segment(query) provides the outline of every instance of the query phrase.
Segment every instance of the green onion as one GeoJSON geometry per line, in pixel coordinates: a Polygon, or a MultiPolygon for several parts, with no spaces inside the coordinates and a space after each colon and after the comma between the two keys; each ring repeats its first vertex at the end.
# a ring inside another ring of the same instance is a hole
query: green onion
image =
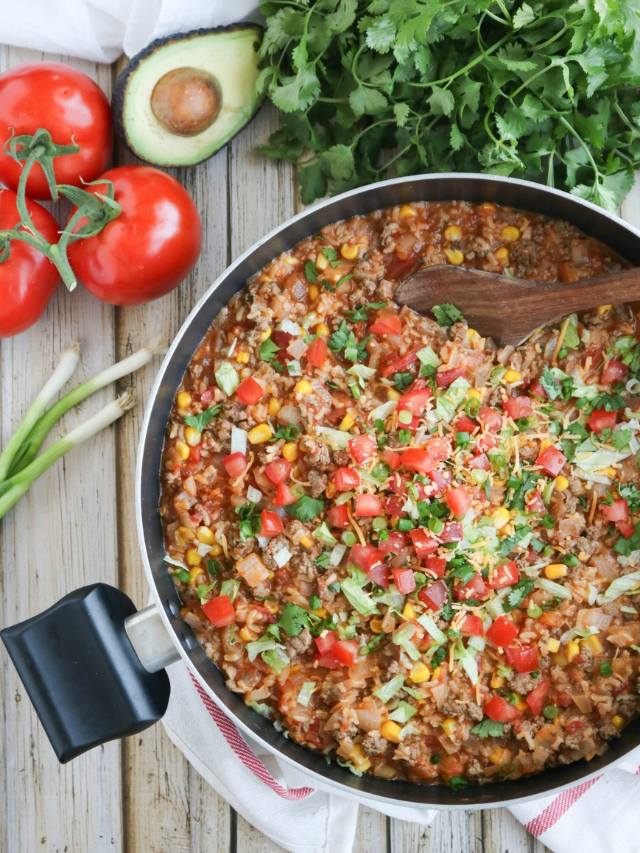
{"type": "Polygon", "coordinates": [[[527,609],[528,616],[534,619],[538,619],[542,614],[542,608],[539,606],[534,604],[530,604],[527,609]]]}
{"type": "Polygon", "coordinates": [[[606,663],[601,663],[599,667],[601,675],[606,677],[612,675],[613,671],[612,666],[610,662],[604,662],[606,663]]]}
{"type": "Polygon", "coordinates": [[[343,543],[349,547],[351,547],[356,544],[357,539],[355,534],[352,531],[346,530],[341,534],[341,539],[343,543]]]}
{"type": "Polygon", "coordinates": [[[375,530],[383,530],[387,528],[388,524],[387,519],[383,517],[374,517],[372,523],[372,528],[375,530]]]}

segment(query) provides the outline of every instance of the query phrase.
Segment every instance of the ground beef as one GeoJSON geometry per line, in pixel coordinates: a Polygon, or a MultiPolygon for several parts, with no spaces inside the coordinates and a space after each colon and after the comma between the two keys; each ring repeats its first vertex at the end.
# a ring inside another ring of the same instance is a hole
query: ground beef
{"type": "Polygon", "coordinates": [[[333,450],[331,453],[334,464],[338,467],[347,467],[351,465],[351,460],[350,456],[348,452],[344,450],[333,450]]]}
{"type": "Polygon", "coordinates": [[[510,265],[515,268],[516,277],[526,278],[528,270],[533,267],[537,267],[540,263],[542,258],[542,248],[537,244],[531,240],[518,240],[510,245],[509,250],[509,257],[510,265]]]}
{"type": "Polygon", "coordinates": [[[528,694],[537,684],[537,678],[535,678],[530,674],[522,674],[514,671],[509,677],[508,681],[509,685],[514,691],[523,695],[528,694]]]}
{"type": "Polygon", "coordinates": [[[387,434],[387,438],[386,445],[391,448],[398,448],[403,446],[403,442],[399,439],[396,431],[392,431],[387,434]]]}
{"type": "Polygon", "coordinates": [[[579,735],[568,735],[564,740],[564,746],[568,749],[575,750],[579,749],[582,739],[579,735]]]}
{"type": "Polygon", "coordinates": [[[468,763],[465,772],[467,778],[472,781],[478,781],[484,778],[483,768],[480,762],[476,758],[471,758],[468,763]]]}
{"type": "Polygon", "coordinates": [[[598,541],[601,535],[598,527],[591,525],[586,528],[583,535],[579,536],[575,544],[577,552],[583,551],[587,556],[591,556],[598,546],[598,541]]]}
{"type": "MultiPolygon", "coordinates": [[[[298,551],[291,559],[291,567],[295,572],[297,577],[307,581],[313,581],[317,576],[317,568],[315,564],[315,560],[318,555],[319,548],[311,550],[298,551]]],[[[290,543],[288,546],[291,551],[292,547],[290,543]]]]}
{"type": "Polygon", "coordinates": [[[273,556],[280,551],[284,546],[290,549],[290,543],[286,536],[282,535],[278,535],[270,539],[269,541],[262,550],[262,558],[264,563],[269,570],[275,571],[279,568],[273,556]]]}
{"type": "Polygon", "coordinates": [[[601,739],[608,741],[620,735],[620,731],[616,727],[611,724],[603,724],[598,729],[598,733],[601,739]]]}
{"type": "Polygon", "coordinates": [[[539,453],[538,448],[534,445],[527,445],[520,448],[519,451],[520,459],[526,462],[532,461],[538,457],[539,453]]]}
{"type": "Polygon", "coordinates": [[[226,532],[227,542],[232,556],[234,560],[239,560],[256,550],[257,540],[253,537],[243,542],[240,536],[238,525],[232,525],[226,532]]]}
{"type": "Polygon", "coordinates": [[[323,681],[321,687],[320,692],[323,699],[328,702],[333,703],[340,701],[342,698],[342,694],[336,684],[330,681],[323,681]]]}
{"type": "Polygon", "coordinates": [[[222,411],[227,420],[236,425],[241,424],[244,426],[255,424],[255,420],[248,413],[243,405],[233,401],[227,400],[222,405],[222,411]]]}
{"type": "Polygon", "coordinates": [[[584,314],[582,318],[582,322],[585,327],[590,330],[603,328],[607,323],[607,318],[596,311],[589,311],[584,314]]]}
{"type": "Polygon", "coordinates": [[[443,713],[449,716],[464,716],[474,721],[478,722],[482,720],[484,715],[482,710],[475,702],[463,702],[459,700],[449,698],[445,702],[442,709],[443,713]]]}
{"type": "Polygon", "coordinates": [[[377,755],[386,752],[389,742],[384,739],[385,738],[380,737],[366,736],[361,743],[363,749],[367,755],[377,755]]]}
{"type": "Polygon", "coordinates": [[[304,460],[309,467],[322,472],[327,472],[331,470],[332,466],[329,448],[321,441],[309,438],[304,438],[300,444],[304,452],[304,460]]]}
{"type": "Polygon", "coordinates": [[[298,636],[287,639],[286,646],[287,653],[291,659],[297,655],[303,654],[312,646],[314,639],[310,632],[307,628],[304,628],[298,636]]]}
{"type": "Polygon", "coordinates": [[[310,484],[311,494],[313,497],[317,497],[323,493],[326,488],[328,483],[328,479],[327,475],[313,469],[308,474],[310,484]]]}

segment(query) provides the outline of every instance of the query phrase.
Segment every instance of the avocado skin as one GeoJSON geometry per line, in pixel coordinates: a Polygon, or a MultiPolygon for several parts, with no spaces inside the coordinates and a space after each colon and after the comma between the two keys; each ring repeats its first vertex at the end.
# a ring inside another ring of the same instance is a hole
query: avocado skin
{"type": "MultiPolygon", "coordinates": [[[[156,39],[131,58],[118,77],[113,91],[111,104],[114,127],[118,135],[123,141],[130,152],[139,159],[143,159],[139,154],[130,144],[124,120],[124,105],[129,81],[142,61],[153,55],[158,49],[173,43],[204,36],[226,33],[247,29],[255,30],[260,39],[265,31],[263,27],[253,22],[241,22],[233,24],[210,28],[200,28],[181,33],[177,33],[162,37],[156,39]]],[[[241,132],[256,117],[267,95],[263,94],[257,102],[256,107],[250,119],[226,142],[199,159],[195,159],[190,165],[197,165],[211,158],[241,132]]],[[[173,168],[174,164],[153,161],[152,165],[163,166],[167,168],[173,168]]]]}

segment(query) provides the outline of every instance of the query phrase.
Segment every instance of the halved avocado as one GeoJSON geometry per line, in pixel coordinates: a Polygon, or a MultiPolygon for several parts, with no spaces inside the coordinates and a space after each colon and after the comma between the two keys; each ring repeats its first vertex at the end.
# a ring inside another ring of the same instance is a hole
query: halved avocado
{"type": "Polygon", "coordinates": [[[253,23],[240,23],[224,27],[196,30],[157,39],[131,59],[119,77],[113,95],[112,106],[116,128],[131,151],[140,158],[152,164],[164,166],[194,165],[209,158],[229,142],[255,116],[265,97],[256,91],[259,57],[257,50],[264,29],[253,23]]]}

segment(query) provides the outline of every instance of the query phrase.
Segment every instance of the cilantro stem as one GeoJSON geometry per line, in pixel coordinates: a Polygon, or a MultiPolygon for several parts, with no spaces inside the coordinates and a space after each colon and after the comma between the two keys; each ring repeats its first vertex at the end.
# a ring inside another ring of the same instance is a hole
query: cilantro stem
{"type": "Polygon", "coordinates": [[[489,48],[485,50],[462,68],[447,77],[427,83],[416,83],[411,81],[407,81],[403,84],[422,88],[449,83],[465,73],[492,54],[511,38],[512,34],[510,32],[489,48]]]}

